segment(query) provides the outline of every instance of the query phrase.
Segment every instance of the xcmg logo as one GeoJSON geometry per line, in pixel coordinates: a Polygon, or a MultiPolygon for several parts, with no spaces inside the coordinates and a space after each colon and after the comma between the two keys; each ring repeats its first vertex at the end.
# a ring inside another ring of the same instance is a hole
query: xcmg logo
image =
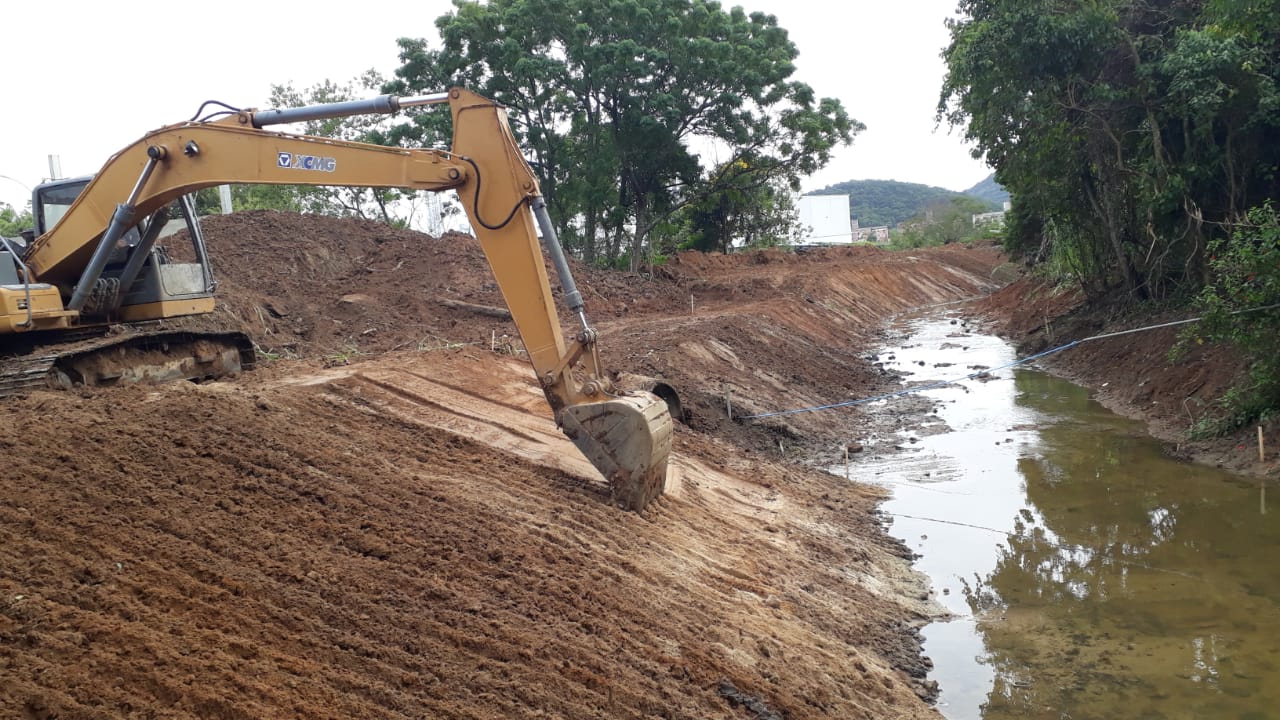
{"type": "Polygon", "coordinates": [[[336,168],[336,159],[332,157],[324,157],[298,154],[287,152],[277,152],[277,164],[279,168],[329,172],[334,172],[336,168]]]}

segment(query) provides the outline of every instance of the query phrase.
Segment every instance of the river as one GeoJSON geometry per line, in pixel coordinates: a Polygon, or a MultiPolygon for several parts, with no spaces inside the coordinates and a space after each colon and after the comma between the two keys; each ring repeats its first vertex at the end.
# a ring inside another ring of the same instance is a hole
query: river
{"type": "MultiPolygon", "coordinates": [[[[1107,411],[1079,387],[1036,370],[1019,368],[926,391],[938,414],[918,430],[868,440],[866,454],[850,468],[855,479],[887,485],[894,494],[884,507],[892,533],[920,555],[916,566],[931,578],[937,598],[954,616],[922,630],[940,690],[938,709],[950,720],[1003,720],[1015,718],[1227,718],[1246,720],[1280,717],[1280,577],[1280,514],[1257,481],[1168,459],[1140,425],[1107,411]]],[[[885,367],[904,374],[908,385],[953,379],[1015,361],[1014,349],[998,338],[969,330],[958,318],[936,317],[906,323],[879,356],[885,367]]]]}

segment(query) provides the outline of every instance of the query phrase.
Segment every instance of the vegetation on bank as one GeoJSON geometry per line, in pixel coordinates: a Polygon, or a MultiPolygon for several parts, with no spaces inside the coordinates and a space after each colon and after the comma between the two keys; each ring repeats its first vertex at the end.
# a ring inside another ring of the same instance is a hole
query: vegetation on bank
{"type": "Polygon", "coordinates": [[[1274,419],[1280,404],[1280,308],[1275,307],[1280,301],[1280,211],[1269,202],[1253,211],[1232,229],[1232,233],[1212,242],[1208,248],[1210,273],[1213,281],[1201,290],[1196,300],[1205,310],[1204,321],[1183,337],[1185,342],[1195,342],[1201,337],[1216,341],[1227,341],[1242,349],[1251,360],[1245,381],[1231,390],[1220,402],[1220,413],[1198,430],[1205,434],[1221,434],[1254,422],[1274,419]]]}
{"type": "Polygon", "coordinates": [[[996,170],[996,180],[1013,193],[1013,209],[1006,221],[1005,246],[1082,288],[1092,297],[1114,297],[1118,290],[1135,301],[1195,299],[1209,312],[1211,321],[1192,331],[1238,343],[1255,362],[1250,382],[1227,400],[1224,428],[1268,416],[1280,401],[1274,340],[1280,316],[1275,310],[1229,314],[1280,301],[1276,255],[1280,224],[1267,203],[1280,195],[1280,3],[1275,0],[1192,0],[1176,3],[1150,3],[1137,0],[961,0],[944,55],[948,68],[939,103],[939,117],[961,128],[996,170]]]}

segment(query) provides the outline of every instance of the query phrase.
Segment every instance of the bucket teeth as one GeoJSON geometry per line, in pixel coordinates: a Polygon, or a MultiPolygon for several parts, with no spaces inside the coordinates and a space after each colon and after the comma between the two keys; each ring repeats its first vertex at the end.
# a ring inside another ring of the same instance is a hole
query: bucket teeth
{"type": "Polygon", "coordinates": [[[624,509],[637,511],[642,509],[665,491],[666,473],[671,446],[672,422],[666,403],[651,393],[632,393],[606,401],[565,407],[558,419],[562,428],[583,454],[601,473],[609,483],[612,501],[624,509]]]}

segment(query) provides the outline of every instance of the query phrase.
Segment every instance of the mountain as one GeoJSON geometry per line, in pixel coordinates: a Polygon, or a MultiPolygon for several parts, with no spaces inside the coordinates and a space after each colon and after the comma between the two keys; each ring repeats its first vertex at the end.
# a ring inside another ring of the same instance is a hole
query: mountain
{"type": "MultiPolygon", "coordinates": [[[[919,214],[928,206],[941,202],[945,202],[965,194],[938,187],[887,180],[852,180],[835,184],[807,194],[814,195],[835,195],[848,194],[850,201],[850,218],[857,220],[861,227],[892,226],[919,214]]],[[[980,198],[988,203],[993,211],[1000,209],[1000,202],[993,202],[980,198]]]]}
{"type": "Polygon", "coordinates": [[[1010,198],[1008,191],[994,180],[994,172],[991,175],[972,187],[964,191],[964,194],[971,195],[982,199],[1000,206],[1010,198]]]}

